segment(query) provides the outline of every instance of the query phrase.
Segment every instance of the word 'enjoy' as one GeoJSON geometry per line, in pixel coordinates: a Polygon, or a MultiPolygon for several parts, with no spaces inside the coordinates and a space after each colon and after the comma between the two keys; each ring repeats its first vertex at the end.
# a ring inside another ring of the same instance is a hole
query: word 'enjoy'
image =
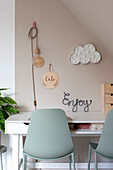
{"type": "Polygon", "coordinates": [[[84,111],[87,112],[89,111],[89,106],[91,105],[92,101],[93,100],[87,101],[89,100],[83,100],[75,99],[75,101],[73,100],[70,101],[69,98],[70,94],[69,93],[65,93],[64,91],[64,100],[63,98],[62,102],[64,105],[68,105],[68,106],[72,105],[72,110],[73,112],[77,112],[78,108],[78,106],[84,106],[84,111]]]}

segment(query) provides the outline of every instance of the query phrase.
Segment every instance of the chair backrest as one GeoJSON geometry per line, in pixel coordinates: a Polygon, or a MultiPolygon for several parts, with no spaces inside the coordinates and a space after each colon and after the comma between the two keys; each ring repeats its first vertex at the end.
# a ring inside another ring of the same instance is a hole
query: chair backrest
{"type": "Polygon", "coordinates": [[[34,111],[33,111],[31,115],[30,125],[29,126],[27,135],[26,140],[24,146],[24,152],[32,156],[42,159],[52,159],[64,156],[69,153],[73,152],[74,149],[70,133],[68,125],[66,116],[64,111],[60,109],[39,109],[34,111]]]}
{"type": "Polygon", "coordinates": [[[103,155],[104,156],[111,157],[112,159],[113,155],[113,109],[111,110],[107,113],[107,114],[104,126],[102,132],[98,145],[96,151],[97,152],[103,155]]]}

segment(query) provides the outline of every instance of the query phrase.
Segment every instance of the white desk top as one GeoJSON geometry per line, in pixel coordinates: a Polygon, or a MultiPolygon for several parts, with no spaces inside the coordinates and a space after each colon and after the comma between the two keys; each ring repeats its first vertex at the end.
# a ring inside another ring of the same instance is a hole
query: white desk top
{"type": "MultiPolygon", "coordinates": [[[[31,115],[31,112],[20,112],[20,113],[10,116],[5,122],[5,133],[8,134],[27,134],[28,126],[26,123],[29,123],[30,121],[29,119],[31,115]]],[[[76,113],[70,112],[66,112],[66,115],[71,119],[68,119],[68,123],[104,123],[105,121],[106,115],[100,112],[74,112],[76,113]]],[[[84,129],[86,130],[77,130],[74,132],[72,132],[72,135],[97,135],[101,134],[101,131],[94,130],[90,130],[84,129]]]]}
{"type": "MultiPolygon", "coordinates": [[[[75,113],[71,112],[66,112],[66,115],[69,117],[68,122],[71,123],[103,123],[105,122],[106,114],[105,114],[101,112],[73,112],[75,113]]],[[[29,119],[31,115],[31,112],[20,112],[20,113],[10,116],[6,121],[6,123],[11,122],[16,122],[14,123],[20,122],[25,123],[29,123],[30,120],[29,119]]]]}
{"type": "Polygon", "coordinates": [[[31,121],[29,119],[31,115],[31,112],[21,112],[17,114],[15,114],[13,115],[8,118],[5,122],[13,122],[18,123],[19,122],[24,123],[28,123],[31,121]]]}

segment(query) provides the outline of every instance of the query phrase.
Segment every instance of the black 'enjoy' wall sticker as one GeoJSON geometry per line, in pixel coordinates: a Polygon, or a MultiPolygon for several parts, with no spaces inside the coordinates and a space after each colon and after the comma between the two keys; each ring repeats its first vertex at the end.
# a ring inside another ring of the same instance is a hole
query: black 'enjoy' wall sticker
{"type": "Polygon", "coordinates": [[[69,100],[69,98],[70,94],[65,92],[64,93],[64,97],[62,101],[63,104],[68,106],[72,106],[72,110],[73,112],[77,112],[78,110],[78,106],[80,106],[84,107],[84,111],[87,112],[89,111],[89,107],[92,103],[92,100],[87,101],[89,100],[84,100],[80,99],[80,100],[76,98],[75,100],[69,100]]]}

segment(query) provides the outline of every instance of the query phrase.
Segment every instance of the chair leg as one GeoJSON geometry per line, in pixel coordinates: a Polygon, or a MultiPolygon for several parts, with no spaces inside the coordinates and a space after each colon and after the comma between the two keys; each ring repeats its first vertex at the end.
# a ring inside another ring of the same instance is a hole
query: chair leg
{"type": "Polygon", "coordinates": [[[71,170],[71,156],[69,156],[69,170],[71,170]]]}
{"type": "Polygon", "coordinates": [[[73,151],[72,156],[73,166],[73,170],[75,170],[75,162],[74,153],[73,151]]]}
{"type": "Polygon", "coordinates": [[[89,143],[89,148],[88,161],[88,170],[90,170],[90,164],[91,152],[91,145],[89,143]]]}
{"type": "Polygon", "coordinates": [[[2,159],[2,154],[0,154],[1,159],[0,157],[1,161],[1,170],[3,170],[3,166],[2,159]]]}
{"type": "Polygon", "coordinates": [[[97,153],[95,151],[95,170],[99,170],[98,169],[97,163],[98,165],[97,158],[97,153]]]}
{"type": "Polygon", "coordinates": [[[23,170],[26,170],[26,165],[27,157],[24,153],[23,155],[23,170]]]}

